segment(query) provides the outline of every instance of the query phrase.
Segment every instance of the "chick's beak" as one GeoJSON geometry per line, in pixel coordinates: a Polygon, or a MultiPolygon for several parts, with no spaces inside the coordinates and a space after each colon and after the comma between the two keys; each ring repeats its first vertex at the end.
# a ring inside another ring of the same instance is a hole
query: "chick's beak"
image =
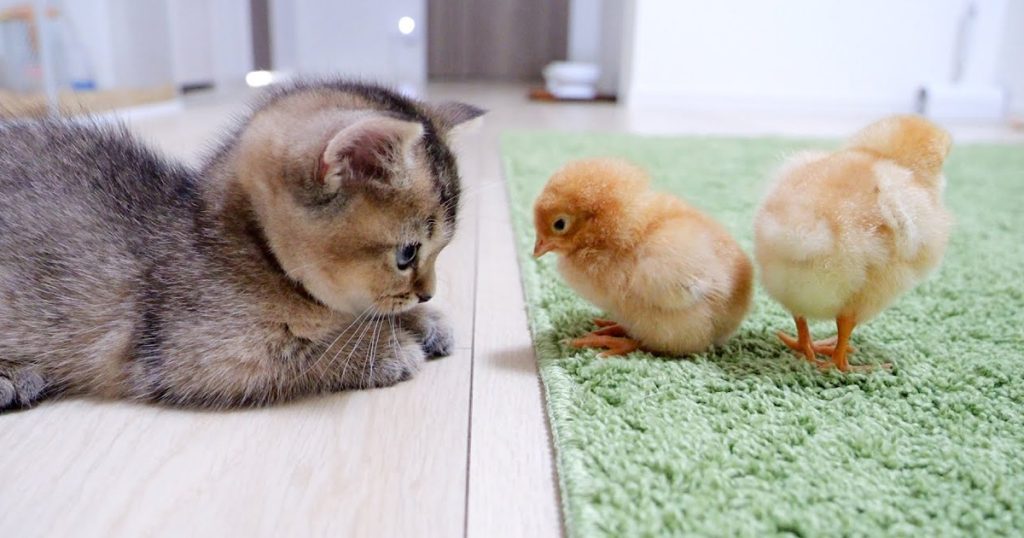
{"type": "Polygon", "coordinates": [[[533,253],[533,257],[539,257],[549,252],[554,249],[554,245],[546,241],[542,238],[538,237],[536,241],[533,253]]]}

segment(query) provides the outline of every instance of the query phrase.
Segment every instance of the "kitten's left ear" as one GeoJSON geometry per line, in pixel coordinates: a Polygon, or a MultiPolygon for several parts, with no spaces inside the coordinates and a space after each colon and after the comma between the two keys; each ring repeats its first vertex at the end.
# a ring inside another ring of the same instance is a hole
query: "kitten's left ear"
{"type": "Polygon", "coordinates": [[[345,183],[364,185],[385,184],[392,179],[395,165],[411,163],[413,147],[424,133],[422,124],[385,117],[372,116],[360,120],[338,132],[328,143],[321,157],[317,180],[329,192],[336,192],[345,183]]]}
{"type": "Polygon", "coordinates": [[[431,115],[442,134],[458,136],[476,130],[482,123],[482,116],[487,112],[475,106],[458,102],[451,101],[429,105],[431,115]]]}

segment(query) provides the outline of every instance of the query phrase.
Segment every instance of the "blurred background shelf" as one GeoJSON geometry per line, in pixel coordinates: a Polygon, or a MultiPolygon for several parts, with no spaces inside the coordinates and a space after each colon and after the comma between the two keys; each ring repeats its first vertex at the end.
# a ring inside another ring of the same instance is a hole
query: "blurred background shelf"
{"type": "MultiPolygon", "coordinates": [[[[156,88],[85,91],[61,90],[58,95],[58,109],[61,115],[71,116],[100,113],[171,101],[177,97],[177,90],[171,85],[156,88]]],[[[0,103],[4,104],[0,110],[0,118],[39,118],[49,116],[50,110],[46,96],[40,93],[18,93],[0,90],[0,103]]]]}

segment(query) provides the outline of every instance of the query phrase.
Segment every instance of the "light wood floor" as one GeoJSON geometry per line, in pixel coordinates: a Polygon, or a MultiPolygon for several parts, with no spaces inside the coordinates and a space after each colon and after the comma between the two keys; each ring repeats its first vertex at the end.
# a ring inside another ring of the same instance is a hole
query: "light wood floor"
{"type": "MultiPolygon", "coordinates": [[[[450,84],[429,87],[429,98],[467,100],[491,110],[482,129],[457,143],[467,195],[459,234],[441,257],[438,299],[453,317],[459,343],[453,356],[430,363],[414,380],[389,389],[339,394],[267,409],[229,412],[191,412],[125,403],[76,400],[47,403],[29,411],[0,416],[0,536],[410,536],[534,537],[559,536],[562,527],[551,448],[540,385],[527,329],[497,144],[500,132],[519,128],[662,133],[792,134],[842,136],[859,127],[867,118],[797,120],[733,114],[625,110],[611,105],[528,104],[523,87],[450,84]]],[[[190,99],[178,114],[130,120],[135,129],[170,155],[195,160],[242,100],[216,96],[190,99]]],[[[1023,139],[1022,134],[996,129],[964,127],[955,132],[961,138],[1023,139]]]]}

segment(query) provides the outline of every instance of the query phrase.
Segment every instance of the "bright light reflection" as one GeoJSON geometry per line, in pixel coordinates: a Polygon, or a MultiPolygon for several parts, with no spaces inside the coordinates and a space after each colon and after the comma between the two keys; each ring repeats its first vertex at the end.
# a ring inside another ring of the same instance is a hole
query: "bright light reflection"
{"type": "Polygon", "coordinates": [[[246,84],[250,87],[260,87],[270,85],[274,80],[274,75],[271,71],[259,70],[257,71],[252,71],[246,74],[245,78],[246,84]]]}
{"type": "Polygon", "coordinates": [[[404,16],[399,19],[398,24],[398,28],[401,33],[405,35],[411,34],[415,28],[416,23],[414,19],[408,16],[404,16]]]}

